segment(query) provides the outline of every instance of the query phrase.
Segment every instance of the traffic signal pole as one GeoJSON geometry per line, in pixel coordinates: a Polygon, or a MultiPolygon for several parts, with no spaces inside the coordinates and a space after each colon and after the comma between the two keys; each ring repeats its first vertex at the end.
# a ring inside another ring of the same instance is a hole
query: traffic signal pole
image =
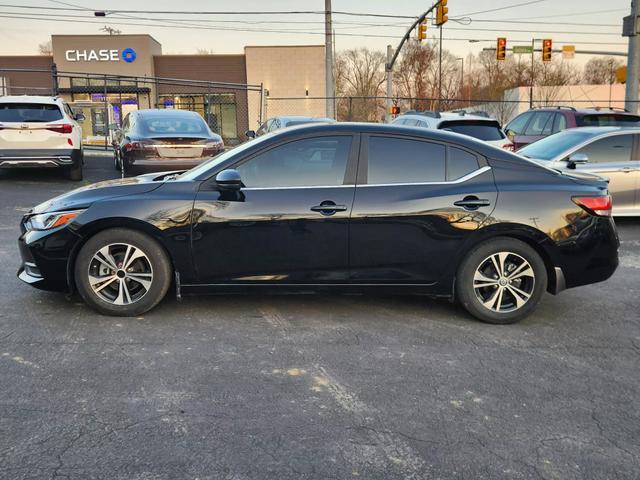
{"type": "Polygon", "coordinates": [[[630,37],[628,42],[627,69],[627,74],[625,96],[625,109],[634,113],[638,113],[639,83],[640,53],[640,36],[637,35],[638,29],[639,0],[631,0],[631,14],[627,25],[626,21],[624,26],[629,28],[623,28],[623,35],[630,37]]]}
{"type": "Polygon", "coordinates": [[[387,97],[386,101],[387,107],[387,111],[385,116],[385,120],[388,124],[391,119],[391,114],[390,112],[392,100],[392,91],[393,67],[403,46],[408,40],[413,30],[421,23],[422,23],[433,10],[438,7],[443,0],[439,0],[433,5],[416,20],[406,32],[395,51],[389,58],[389,54],[393,47],[388,48],[388,59],[385,65],[387,88],[387,97]]]}
{"type": "Polygon", "coordinates": [[[326,87],[325,91],[326,101],[326,116],[329,118],[335,119],[335,100],[333,66],[333,43],[332,20],[332,9],[331,0],[325,0],[325,81],[326,87]]]}

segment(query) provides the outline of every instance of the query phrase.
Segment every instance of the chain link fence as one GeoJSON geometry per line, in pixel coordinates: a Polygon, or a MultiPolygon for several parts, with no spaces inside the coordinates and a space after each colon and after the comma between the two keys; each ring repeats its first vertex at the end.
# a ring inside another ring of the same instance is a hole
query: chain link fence
{"type": "MultiPolygon", "coordinates": [[[[461,98],[453,99],[394,97],[391,105],[399,107],[401,114],[411,110],[421,111],[464,112],[470,114],[474,113],[494,118],[504,125],[518,114],[531,108],[550,107],[596,108],[622,110],[623,102],[619,100],[604,99],[574,100],[532,99],[513,100],[465,99],[461,98]]],[[[387,99],[382,96],[345,96],[331,98],[335,106],[336,120],[341,121],[368,122],[385,122],[387,99]]],[[[325,117],[327,97],[284,97],[280,98],[265,97],[264,119],[280,116],[299,115],[325,117]]]]}

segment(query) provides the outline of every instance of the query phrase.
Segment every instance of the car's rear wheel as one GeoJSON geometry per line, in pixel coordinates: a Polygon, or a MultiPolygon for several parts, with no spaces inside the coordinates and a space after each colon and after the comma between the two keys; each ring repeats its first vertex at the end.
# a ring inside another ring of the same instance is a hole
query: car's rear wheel
{"type": "Polygon", "coordinates": [[[74,272],[76,285],[80,294],[86,303],[103,314],[119,316],[132,316],[139,315],[151,309],[163,299],[171,283],[171,265],[165,251],[157,241],[145,234],[130,229],[109,229],[101,232],[90,238],[81,249],[76,260],[74,272]]]}
{"type": "Polygon", "coordinates": [[[121,171],[122,170],[121,159],[120,161],[120,156],[117,150],[114,150],[114,167],[117,171],[121,171]]]}
{"type": "Polygon", "coordinates": [[[529,315],[536,307],[547,288],[547,274],[544,262],[540,256],[532,247],[517,239],[503,237],[492,239],[477,246],[463,260],[456,277],[456,291],[458,300],[466,310],[481,321],[494,324],[509,324],[517,322],[529,315]]]}
{"type": "Polygon", "coordinates": [[[67,167],[66,174],[67,178],[74,181],[78,181],[83,179],[83,169],[84,157],[83,153],[80,153],[78,162],[70,167],[67,167]]]}

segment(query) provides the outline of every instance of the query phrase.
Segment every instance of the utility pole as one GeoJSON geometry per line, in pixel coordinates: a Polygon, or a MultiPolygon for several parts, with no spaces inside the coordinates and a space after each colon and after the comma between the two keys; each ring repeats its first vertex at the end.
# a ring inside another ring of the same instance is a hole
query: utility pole
{"type": "Polygon", "coordinates": [[[535,43],[535,39],[532,39],[531,52],[531,63],[530,78],[529,101],[529,108],[532,109],[533,107],[534,78],[535,80],[534,73],[534,61],[535,43]]]}
{"type": "Polygon", "coordinates": [[[634,113],[638,113],[639,79],[640,57],[640,38],[638,35],[638,28],[639,0],[631,0],[631,15],[624,18],[623,25],[623,36],[628,36],[628,56],[627,73],[625,97],[625,109],[634,113]]]}
{"type": "Polygon", "coordinates": [[[325,0],[325,75],[326,91],[325,95],[326,99],[326,116],[333,119],[335,118],[335,100],[333,66],[333,40],[332,17],[332,9],[331,0],[325,0]]]}
{"type": "MultiPolygon", "coordinates": [[[[393,90],[392,85],[393,77],[393,73],[392,69],[386,68],[386,106],[385,123],[391,123],[391,116],[392,98],[393,90]]],[[[387,47],[387,60],[386,65],[391,64],[393,56],[393,48],[390,44],[387,47]]]]}
{"type": "Polygon", "coordinates": [[[439,31],[439,54],[438,77],[438,106],[437,110],[441,112],[442,102],[442,43],[443,39],[442,32],[443,28],[440,24],[439,31]]]}

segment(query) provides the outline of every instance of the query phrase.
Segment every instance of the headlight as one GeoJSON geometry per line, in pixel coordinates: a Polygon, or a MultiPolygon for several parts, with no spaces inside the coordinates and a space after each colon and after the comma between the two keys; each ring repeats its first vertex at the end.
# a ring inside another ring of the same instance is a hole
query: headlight
{"type": "Polygon", "coordinates": [[[85,210],[76,210],[74,211],[52,212],[34,215],[32,216],[26,221],[25,226],[28,230],[46,230],[63,226],[67,224],[81,214],[85,210]]]}

